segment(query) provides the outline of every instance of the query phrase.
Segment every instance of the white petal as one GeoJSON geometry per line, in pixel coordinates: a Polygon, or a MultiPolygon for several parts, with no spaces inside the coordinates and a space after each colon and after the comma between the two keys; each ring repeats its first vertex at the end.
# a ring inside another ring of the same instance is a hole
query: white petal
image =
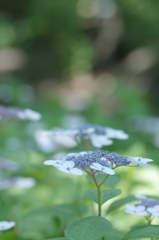
{"type": "Polygon", "coordinates": [[[98,135],[94,134],[93,133],[90,137],[91,142],[93,146],[97,148],[101,148],[103,145],[102,146],[101,142],[98,141],[98,135]]]}
{"type": "Polygon", "coordinates": [[[88,166],[92,169],[100,171],[101,170],[93,165],[88,166]]]}
{"type": "Polygon", "coordinates": [[[125,212],[131,214],[135,214],[135,215],[137,214],[133,211],[127,210],[126,208],[125,212]]]}
{"type": "Polygon", "coordinates": [[[72,161],[66,161],[64,162],[63,162],[62,166],[65,168],[70,168],[70,169],[74,167],[75,163],[72,161]]]}
{"type": "Polygon", "coordinates": [[[154,212],[156,213],[152,213],[152,216],[157,217],[159,217],[159,212],[154,212]]]}
{"type": "Polygon", "coordinates": [[[147,163],[147,162],[151,162],[154,161],[154,160],[146,158],[143,158],[143,161],[147,163]]]}
{"type": "Polygon", "coordinates": [[[135,211],[135,206],[128,204],[125,205],[126,210],[131,211],[135,211]]]}
{"type": "Polygon", "coordinates": [[[76,168],[72,168],[70,171],[72,174],[77,175],[83,175],[83,173],[81,169],[76,168]]]}
{"type": "Polygon", "coordinates": [[[106,128],[106,134],[108,138],[114,138],[122,140],[128,139],[129,137],[130,136],[122,131],[124,130],[118,130],[111,128],[106,128]]]}
{"type": "Polygon", "coordinates": [[[30,109],[26,109],[23,111],[25,115],[25,119],[31,120],[34,121],[40,120],[42,116],[41,115],[41,114],[30,109]]]}
{"type": "Polygon", "coordinates": [[[114,175],[115,173],[115,171],[107,167],[103,167],[101,171],[106,173],[110,175],[114,175]]]}
{"type": "Polygon", "coordinates": [[[145,206],[136,206],[135,209],[136,207],[136,212],[141,212],[145,210],[145,206]]]}
{"type": "Polygon", "coordinates": [[[58,170],[66,173],[70,173],[70,171],[71,170],[67,169],[61,165],[62,166],[58,166],[57,168],[58,170]]]}
{"type": "Polygon", "coordinates": [[[142,162],[142,158],[138,157],[132,157],[134,158],[130,157],[129,156],[129,161],[130,159],[131,163],[136,165],[141,166],[148,168],[150,167],[150,165],[146,163],[143,161],[142,162]]]}
{"type": "Polygon", "coordinates": [[[76,153],[71,153],[67,154],[67,157],[74,157],[78,154],[76,153]]]}
{"type": "Polygon", "coordinates": [[[137,194],[135,194],[135,197],[138,199],[147,199],[147,197],[143,195],[137,194]]]}
{"type": "Polygon", "coordinates": [[[139,167],[140,166],[147,168],[152,167],[148,164],[144,163],[139,163],[139,167]]]}
{"type": "Polygon", "coordinates": [[[153,208],[155,207],[151,207],[147,208],[147,211],[151,213],[155,213],[157,211],[153,208]]]}
{"type": "Polygon", "coordinates": [[[53,136],[53,139],[55,143],[56,144],[60,146],[65,146],[63,147],[71,148],[77,146],[77,143],[73,137],[64,135],[56,135],[58,136],[53,136]]]}
{"type": "Polygon", "coordinates": [[[85,151],[81,152],[80,151],[78,155],[81,156],[83,156],[88,153],[85,151]]]}
{"type": "Polygon", "coordinates": [[[15,226],[15,222],[11,221],[12,222],[4,221],[0,221],[0,231],[7,230],[15,226]]]}
{"type": "Polygon", "coordinates": [[[105,145],[104,146],[113,144],[113,141],[107,138],[106,136],[99,135],[97,136],[97,140],[100,144],[101,142],[101,145],[105,145]]]}
{"type": "Polygon", "coordinates": [[[125,140],[129,138],[129,135],[123,132],[119,132],[117,133],[115,138],[122,140],[125,140]]]}
{"type": "Polygon", "coordinates": [[[144,211],[140,211],[142,212],[136,212],[135,214],[139,216],[147,216],[148,212],[144,211]]]}
{"type": "Polygon", "coordinates": [[[94,167],[97,169],[101,170],[103,166],[101,164],[97,163],[96,164],[95,162],[90,165],[94,167]]]}
{"type": "Polygon", "coordinates": [[[91,134],[95,132],[95,129],[91,127],[82,131],[84,132],[82,133],[87,134],[91,134]]]}
{"type": "Polygon", "coordinates": [[[156,211],[159,211],[159,205],[155,205],[154,208],[156,211]]]}
{"type": "Polygon", "coordinates": [[[46,165],[48,165],[57,166],[59,165],[63,162],[60,160],[47,160],[43,163],[46,165]]]}

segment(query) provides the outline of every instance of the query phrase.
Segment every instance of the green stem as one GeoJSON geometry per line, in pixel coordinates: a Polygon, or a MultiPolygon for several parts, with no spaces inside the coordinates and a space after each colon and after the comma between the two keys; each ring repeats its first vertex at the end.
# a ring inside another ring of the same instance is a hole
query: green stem
{"type": "Polygon", "coordinates": [[[101,216],[101,197],[100,193],[100,189],[99,185],[97,189],[98,197],[98,216],[101,216]]]}
{"type": "MultiPolygon", "coordinates": [[[[95,174],[90,174],[90,171],[89,174],[92,178],[95,183],[96,187],[97,187],[98,201],[98,216],[101,216],[101,200],[100,187],[108,177],[109,176],[108,174],[104,180],[103,180],[101,184],[100,183],[100,173],[98,170],[98,183],[97,181],[94,175],[95,174]]],[[[103,235],[102,240],[105,240],[105,238],[103,235]]]]}
{"type": "Polygon", "coordinates": [[[97,189],[98,201],[98,216],[101,216],[101,201],[100,190],[100,186],[98,184],[94,175],[91,176],[96,185],[97,189]]]}
{"type": "Polygon", "coordinates": [[[99,185],[99,187],[104,183],[109,176],[109,173],[99,185]]]}

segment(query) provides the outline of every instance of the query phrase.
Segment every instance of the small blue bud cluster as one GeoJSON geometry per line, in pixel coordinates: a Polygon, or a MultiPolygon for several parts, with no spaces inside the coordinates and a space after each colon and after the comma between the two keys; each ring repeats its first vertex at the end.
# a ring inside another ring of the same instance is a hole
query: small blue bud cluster
{"type": "Polygon", "coordinates": [[[135,205],[136,206],[144,206],[145,208],[146,209],[152,207],[150,208],[157,206],[155,205],[159,205],[159,201],[155,199],[151,198],[144,198],[146,199],[141,199],[141,202],[135,205]]]}
{"type": "Polygon", "coordinates": [[[75,163],[75,167],[82,169],[90,168],[88,167],[93,163],[98,163],[105,167],[111,167],[109,166],[115,164],[116,167],[122,166],[126,166],[130,164],[131,163],[128,159],[127,157],[121,156],[113,152],[112,153],[108,151],[98,150],[97,150],[93,152],[85,152],[73,155],[68,155],[66,159],[68,161],[72,161],[75,163]]]}

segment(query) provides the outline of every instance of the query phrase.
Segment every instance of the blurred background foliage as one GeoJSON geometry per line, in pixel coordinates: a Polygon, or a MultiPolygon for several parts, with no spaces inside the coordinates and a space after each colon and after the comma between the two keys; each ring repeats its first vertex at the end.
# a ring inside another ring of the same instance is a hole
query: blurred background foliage
{"type": "MultiPolygon", "coordinates": [[[[116,173],[122,178],[118,186],[122,189],[122,196],[138,193],[159,196],[159,162],[158,158],[159,136],[159,101],[158,94],[159,60],[158,56],[159,46],[159,2],[150,0],[59,0],[21,0],[0,0],[0,101],[1,105],[29,108],[42,113],[42,119],[37,122],[22,121],[5,119],[1,120],[0,171],[0,220],[13,220],[17,222],[14,231],[7,231],[2,235],[2,239],[36,240],[62,236],[66,225],[76,219],[96,213],[96,205],[91,203],[84,195],[83,191],[93,187],[85,176],[79,177],[70,176],[60,172],[51,167],[43,166],[43,161],[52,157],[54,153],[65,151],[79,151],[78,147],[67,150],[63,147],[56,148],[46,142],[39,129],[50,129],[54,127],[71,127],[86,122],[98,124],[124,130],[131,137],[125,141],[114,140],[114,145],[103,148],[128,156],[140,156],[155,159],[151,169],[133,168],[120,168],[116,173]],[[17,177],[25,178],[29,178],[30,183],[17,184],[17,177]],[[8,163],[6,159],[13,160],[8,163]]],[[[128,216],[122,209],[113,214],[107,215],[117,230],[126,231],[131,225],[143,220],[134,216],[128,216]]],[[[107,207],[107,203],[104,209],[105,214],[107,207]]]]}

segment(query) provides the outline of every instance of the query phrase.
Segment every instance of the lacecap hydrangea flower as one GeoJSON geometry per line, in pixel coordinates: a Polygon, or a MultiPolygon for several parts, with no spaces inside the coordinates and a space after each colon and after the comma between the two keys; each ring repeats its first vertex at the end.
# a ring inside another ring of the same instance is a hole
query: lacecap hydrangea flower
{"type": "Polygon", "coordinates": [[[129,136],[122,130],[117,130],[112,128],[99,126],[99,125],[92,124],[88,124],[83,126],[65,130],[66,129],[55,129],[48,131],[52,136],[69,136],[74,138],[78,137],[79,138],[83,137],[85,139],[90,139],[91,142],[94,147],[100,148],[103,146],[111,145],[114,142],[110,139],[114,138],[122,140],[128,139],[129,136]]]}
{"type": "Polygon", "coordinates": [[[121,156],[116,153],[107,151],[100,150],[96,150],[96,151],[83,152],[77,153],[72,153],[68,154],[61,159],[53,160],[48,160],[43,163],[46,165],[50,165],[55,167],[59,170],[63,172],[70,173],[76,175],[80,175],[84,174],[82,170],[92,170],[102,172],[104,172],[110,175],[114,175],[115,173],[114,169],[121,166],[128,166],[133,163],[134,164],[138,166],[141,165],[137,162],[139,161],[134,162],[134,159],[130,157],[121,156]]]}
{"type": "Polygon", "coordinates": [[[139,195],[135,195],[135,197],[139,200],[137,204],[134,205],[128,204],[125,205],[125,212],[139,216],[146,216],[150,215],[154,217],[159,217],[159,200],[157,200],[153,198],[149,198],[145,196],[139,195]]]}
{"type": "Polygon", "coordinates": [[[9,229],[14,227],[15,226],[15,222],[13,221],[7,222],[9,221],[0,221],[0,231],[8,230],[9,229]]]}

